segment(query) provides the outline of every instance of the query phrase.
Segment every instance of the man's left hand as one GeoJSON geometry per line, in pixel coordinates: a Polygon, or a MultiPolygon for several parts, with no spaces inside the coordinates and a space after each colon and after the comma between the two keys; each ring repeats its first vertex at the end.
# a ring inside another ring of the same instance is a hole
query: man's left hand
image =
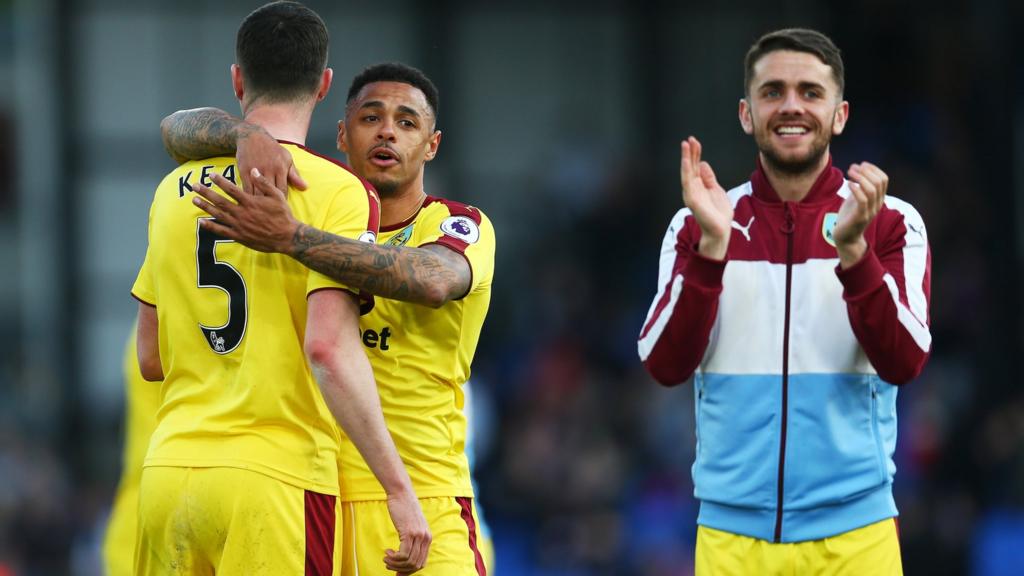
{"type": "Polygon", "coordinates": [[[840,265],[844,270],[859,262],[869,248],[863,234],[866,228],[879,212],[884,203],[888,182],[888,176],[876,166],[867,162],[850,165],[848,172],[850,194],[844,201],[840,209],[833,235],[840,260],[840,265]]]}

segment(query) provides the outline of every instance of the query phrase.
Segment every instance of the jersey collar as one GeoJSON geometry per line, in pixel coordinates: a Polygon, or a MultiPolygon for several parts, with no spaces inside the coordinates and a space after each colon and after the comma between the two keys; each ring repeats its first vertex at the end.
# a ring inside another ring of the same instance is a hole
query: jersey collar
{"type": "MultiPolygon", "coordinates": [[[[809,204],[827,200],[837,193],[843,184],[844,180],[842,172],[833,166],[831,154],[825,168],[815,181],[807,195],[800,203],[809,204]]],[[[765,173],[759,157],[758,156],[756,169],[752,174],[750,180],[753,190],[754,197],[767,202],[778,203],[782,201],[778,194],[772,187],[765,173]]]]}

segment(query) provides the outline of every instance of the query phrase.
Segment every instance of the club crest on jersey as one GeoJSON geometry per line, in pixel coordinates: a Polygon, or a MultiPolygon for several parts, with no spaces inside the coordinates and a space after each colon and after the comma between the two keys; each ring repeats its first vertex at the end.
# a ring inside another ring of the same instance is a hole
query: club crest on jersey
{"type": "Polygon", "coordinates": [[[358,240],[364,242],[372,244],[376,242],[376,234],[372,231],[366,231],[358,237],[358,240]]]}
{"type": "Polygon", "coordinates": [[[440,228],[444,234],[470,244],[477,242],[479,238],[479,229],[477,225],[471,218],[464,216],[451,216],[443,221],[440,228]]]}
{"type": "Polygon", "coordinates": [[[385,245],[392,246],[403,246],[407,244],[411,238],[415,224],[411,224],[402,230],[397,234],[384,242],[385,245]]]}
{"type": "Polygon", "coordinates": [[[822,235],[825,241],[835,248],[836,244],[833,235],[834,229],[838,220],[838,213],[830,212],[825,215],[822,225],[822,235]]]}

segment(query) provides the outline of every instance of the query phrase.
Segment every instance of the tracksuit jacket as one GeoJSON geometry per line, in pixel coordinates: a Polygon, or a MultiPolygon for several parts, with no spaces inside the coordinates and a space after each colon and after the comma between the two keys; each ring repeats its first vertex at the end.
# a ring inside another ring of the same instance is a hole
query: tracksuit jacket
{"type": "Polygon", "coordinates": [[[897,386],[918,376],[930,352],[929,316],[930,255],[924,223],[913,206],[890,196],[864,233],[869,247],[862,260],[842,271],[831,235],[840,206],[850,192],[841,172],[829,164],[802,202],[783,202],[771,187],[759,163],[749,182],[728,192],[735,213],[727,256],[722,262],[704,258],[696,252],[701,232],[689,209],[680,210],[672,220],[662,246],[658,290],[637,344],[641,360],[656,380],[669,386],[693,379],[698,447],[692,472],[696,495],[700,502],[699,525],[775,542],[794,542],[826,538],[897,515],[891,488],[895,467],[897,386]]]}

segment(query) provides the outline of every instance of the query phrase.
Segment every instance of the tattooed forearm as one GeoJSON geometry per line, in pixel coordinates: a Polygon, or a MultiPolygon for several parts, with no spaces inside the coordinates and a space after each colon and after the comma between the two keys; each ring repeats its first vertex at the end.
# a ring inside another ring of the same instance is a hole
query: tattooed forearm
{"type": "Polygon", "coordinates": [[[381,246],[340,237],[306,225],[301,225],[295,232],[291,256],[309,268],[328,276],[348,286],[382,297],[435,307],[439,307],[449,301],[462,296],[468,291],[471,275],[468,263],[463,257],[446,248],[433,246],[414,248],[381,246]]]}
{"type": "Polygon", "coordinates": [[[197,108],[197,109],[178,111],[163,119],[161,123],[161,130],[164,146],[170,156],[179,163],[209,157],[235,154],[238,140],[255,131],[263,131],[260,127],[252,125],[217,108],[197,108]]]}

